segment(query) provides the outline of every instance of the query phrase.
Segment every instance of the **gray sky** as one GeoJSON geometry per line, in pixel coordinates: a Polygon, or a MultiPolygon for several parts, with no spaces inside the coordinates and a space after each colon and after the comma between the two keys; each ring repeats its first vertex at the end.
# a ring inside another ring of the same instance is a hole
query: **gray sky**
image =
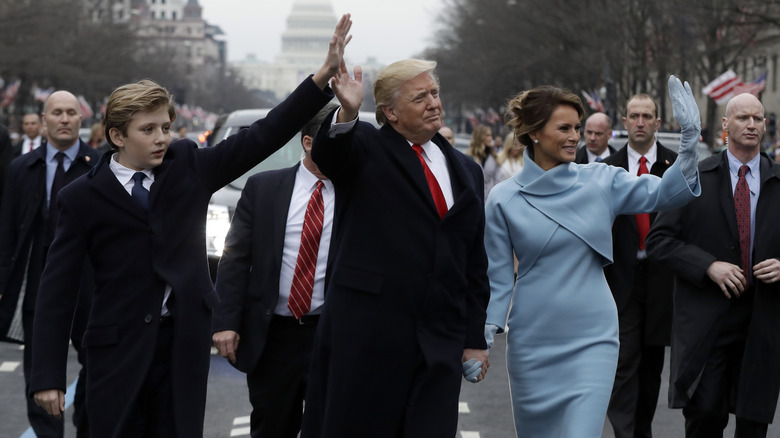
{"type": "MultiPolygon", "coordinates": [[[[436,21],[443,7],[443,0],[392,0],[385,2],[373,0],[331,0],[336,16],[348,12],[352,14],[353,24],[352,30],[353,38],[346,51],[347,61],[353,63],[362,63],[370,56],[375,56],[381,62],[386,64],[418,54],[432,44],[434,32],[440,28],[436,21]]],[[[281,51],[281,35],[286,27],[286,20],[292,9],[293,0],[198,0],[203,9],[203,18],[208,22],[219,25],[225,33],[228,43],[228,61],[243,60],[248,53],[254,53],[258,59],[272,62],[281,51]]]]}

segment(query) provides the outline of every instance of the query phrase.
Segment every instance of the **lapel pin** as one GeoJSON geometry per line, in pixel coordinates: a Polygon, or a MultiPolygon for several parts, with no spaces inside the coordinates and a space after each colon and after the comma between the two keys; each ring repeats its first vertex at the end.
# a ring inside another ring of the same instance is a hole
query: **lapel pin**
{"type": "Polygon", "coordinates": [[[670,164],[671,163],[667,160],[665,160],[665,163],[668,167],[670,164]]]}
{"type": "Polygon", "coordinates": [[[85,160],[87,163],[90,162],[91,158],[92,157],[86,156],[85,155],[85,160]]]}

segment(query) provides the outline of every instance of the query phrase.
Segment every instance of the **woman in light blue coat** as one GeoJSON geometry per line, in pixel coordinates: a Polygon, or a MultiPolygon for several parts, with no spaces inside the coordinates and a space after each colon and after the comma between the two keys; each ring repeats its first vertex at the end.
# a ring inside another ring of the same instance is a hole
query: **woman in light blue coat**
{"type": "Polygon", "coordinates": [[[527,146],[527,158],[523,171],[493,188],[486,205],[485,244],[488,256],[491,297],[487,313],[486,337],[490,346],[495,333],[507,330],[507,359],[516,432],[518,437],[562,438],[597,438],[601,435],[618,359],[618,321],[616,307],[601,268],[612,261],[611,225],[616,216],[677,208],[699,195],[696,148],[700,130],[698,109],[689,87],[671,76],[669,86],[675,117],[684,131],[678,158],[661,179],[652,175],[635,176],[620,168],[597,163],[578,165],[573,163],[579,140],[580,121],[584,113],[580,99],[568,90],[546,86],[523,92],[510,101],[509,108],[512,118],[509,123],[518,139],[527,146]],[[513,254],[518,261],[515,281],[513,254]]]}

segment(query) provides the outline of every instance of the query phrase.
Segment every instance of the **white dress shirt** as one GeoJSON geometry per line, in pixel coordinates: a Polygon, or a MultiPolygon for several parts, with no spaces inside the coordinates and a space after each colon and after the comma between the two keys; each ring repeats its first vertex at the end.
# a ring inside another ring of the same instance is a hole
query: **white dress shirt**
{"type": "MultiPolygon", "coordinates": [[[[287,306],[292,285],[292,281],[298,257],[305,214],[309,201],[319,179],[314,175],[301,163],[297,171],[287,216],[282,260],[279,283],[279,297],[274,313],[283,316],[293,316],[287,306]]],[[[323,225],[318,252],[314,277],[311,306],[308,314],[319,314],[324,300],[325,279],[335,206],[335,190],[331,181],[323,180],[322,194],[324,207],[323,218],[323,225]]]]}

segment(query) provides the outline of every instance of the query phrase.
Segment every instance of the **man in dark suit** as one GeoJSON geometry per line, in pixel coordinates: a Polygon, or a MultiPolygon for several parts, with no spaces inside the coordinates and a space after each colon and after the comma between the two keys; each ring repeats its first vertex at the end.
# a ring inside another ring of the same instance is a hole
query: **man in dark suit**
{"type": "Polygon", "coordinates": [[[42,123],[40,115],[35,113],[28,113],[23,116],[22,123],[22,128],[23,134],[15,146],[14,153],[14,157],[27,153],[45,144],[46,140],[41,133],[42,127],[42,123]]]}
{"type": "Polygon", "coordinates": [[[170,128],[175,118],[174,103],[168,91],[149,80],[117,88],[109,98],[106,111],[106,132],[116,153],[106,153],[92,171],[64,188],[57,200],[60,218],[41,282],[35,318],[33,363],[31,389],[38,404],[57,417],[64,406],[67,330],[77,295],[78,274],[73,267],[88,257],[94,268],[96,285],[94,299],[82,345],[88,354],[87,395],[91,434],[95,437],[202,437],[211,342],[211,309],[219,303],[207,267],[205,244],[205,215],[211,195],[280,148],[333,97],[326,85],[341,63],[351,22],[346,14],[337,25],[325,63],[266,117],[211,148],[200,148],[187,138],[170,143],[170,128]]]}
{"type": "Polygon", "coordinates": [[[324,296],[327,263],[329,258],[335,196],[333,185],[319,170],[310,157],[314,136],[325,117],[336,106],[330,103],[300,131],[304,154],[300,163],[289,168],[259,173],[249,178],[238,202],[218,269],[217,291],[222,302],[214,311],[212,338],[221,355],[229,359],[236,368],[246,373],[250,400],[253,408],[250,419],[251,436],[267,438],[296,438],[300,430],[312,344],[324,296]],[[306,262],[314,263],[312,281],[307,283],[310,296],[309,309],[296,317],[292,307],[294,300],[293,289],[298,287],[295,277],[302,274],[306,262]],[[306,258],[309,246],[304,243],[304,228],[315,229],[319,225],[318,250],[313,261],[306,258]],[[314,202],[316,195],[322,199],[323,217],[316,221],[307,221],[308,205],[314,202]]]}
{"type": "Polygon", "coordinates": [[[482,379],[488,366],[484,329],[489,292],[483,236],[484,224],[482,172],[478,164],[450,146],[438,132],[443,121],[438,82],[434,74],[435,61],[404,60],[387,66],[375,81],[376,113],[381,129],[356,120],[363,95],[361,69],[356,66],[353,80],[344,66],[332,83],[342,107],[324,122],[316,137],[311,156],[325,175],[333,181],[340,204],[334,235],[336,250],[326,291],[328,299],[320,320],[314,350],[301,437],[399,437],[452,436],[456,435],[458,398],[464,363],[474,358],[480,362],[474,380],[482,379]]]}
{"type": "Polygon", "coordinates": [[[752,94],[742,94],[730,99],[721,125],[728,136],[728,149],[699,163],[702,195],[681,209],[659,213],[648,239],[649,254],[675,273],[673,322],[669,395],[670,407],[684,409],[686,437],[721,437],[729,419],[729,411],[736,415],[736,438],[766,437],[768,423],[772,422],[780,390],[780,343],[777,335],[780,331],[780,228],[780,208],[780,165],[761,152],[761,139],[766,130],[763,104],[752,94]]]}
{"type": "MultiPolygon", "coordinates": [[[[66,91],[58,91],[51,94],[45,103],[43,116],[50,138],[44,145],[15,159],[10,166],[0,211],[0,331],[4,339],[25,343],[23,365],[26,390],[30,385],[32,356],[36,348],[33,335],[33,322],[39,282],[53,234],[56,216],[52,208],[57,197],[57,189],[89,171],[100,157],[91,147],[80,141],[78,135],[81,124],[81,111],[77,97],[66,91]],[[62,181],[58,179],[58,154],[62,154],[62,181]]],[[[64,336],[71,334],[72,343],[78,352],[81,365],[85,363],[81,343],[90,304],[91,284],[88,265],[82,259],[73,261],[73,269],[79,274],[86,270],[85,279],[79,292],[79,306],[72,324],[62,328],[64,336]]],[[[28,419],[37,437],[62,437],[64,433],[63,420],[51,416],[35,404],[31,396],[27,393],[28,419]]],[[[84,407],[84,379],[80,378],[76,392],[74,420],[79,437],[89,436],[84,407]]],[[[80,376],[85,375],[83,366],[80,376]]]]}
{"type": "MultiPolygon", "coordinates": [[[[618,309],[620,346],[617,371],[607,414],[617,438],[652,437],[651,425],[658,399],[666,345],[670,342],[671,323],[672,275],[667,269],[647,259],[646,236],[655,217],[653,213],[640,215],[623,215],[616,218],[612,228],[614,263],[607,266],[604,271],[618,309]]],[[[605,159],[603,163],[621,167],[633,174],[649,173],[661,177],[677,158],[677,154],[656,141],[655,134],[661,122],[657,115],[657,107],[651,96],[639,93],[628,100],[623,124],[628,134],[627,145],[605,159]]]]}
{"type": "Polygon", "coordinates": [[[575,163],[580,164],[586,164],[591,162],[602,161],[615,152],[614,148],[607,143],[612,136],[611,121],[608,115],[600,112],[596,112],[587,118],[585,123],[584,130],[585,146],[578,149],[575,156],[575,163]]]}

